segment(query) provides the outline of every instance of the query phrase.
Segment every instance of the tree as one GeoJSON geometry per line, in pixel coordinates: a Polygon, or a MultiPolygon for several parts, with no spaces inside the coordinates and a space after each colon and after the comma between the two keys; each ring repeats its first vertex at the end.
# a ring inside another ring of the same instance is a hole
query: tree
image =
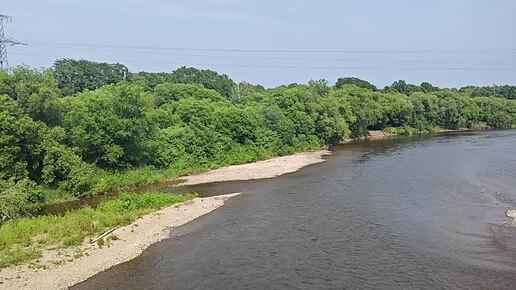
{"type": "Polygon", "coordinates": [[[383,127],[387,126],[396,127],[401,127],[410,124],[411,118],[413,114],[414,107],[408,96],[400,94],[384,94],[379,100],[380,107],[383,109],[384,123],[380,125],[383,127]]]}
{"type": "Polygon", "coordinates": [[[259,127],[257,115],[249,110],[233,106],[226,106],[222,107],[215,108],[214,116],[215,130],[227,136],[231,137],[232,140],[240,144],[252,144],[256,140],[254,132],[259,127]]]}
{"type": "Polygon", "coordinates": [[[308,85],[313,92],[319,96],[327,96],[329,93],[330,89],[328,85],[328,81],[324,79],[321,79],[317,80],[310,80],[308,83],[308,85]]]}
{"type": "Polygon", "coordinates": [[[214,71],[210,70],[201,70],[196,68],[183,66],[173,72],[170,76],[170,81],[177,83],[193,83],[200,84],[209,89],[212,89],[218,92],[223,96],[229,99],[231,95],[233,87],[235,84],[227,75],[223,74],[221,75],[214,71]]]}
{"type": "MultiPolygon", "coordinates": [[[[356,78],[340,78],[334,87],[328,86],[327,80],[312,80],[305,84],[294,83],[269,89],[244,82],[236,84],[227,76],[214,71],[182,67],[173,72],[130,74],[123,65],[74,60],[58,60],[54,69],[36,70],[26,67],[18,67],[11,71],[0,71],[0,198],[0,220],[29,213],[30,207],[41,201],[47,190],[34,190],[49,187],[75,195],[92,194],[104,192],[127,182],[119,178],[125,170],[158,168],[189,171],[247,162],[269,156],[286,154],[339,142],[344,138],[365,136],[369,130],[391,130],[396,132],[433,131],[436,127],[451,128],[516,128],[516,113],[515,86],[464,87],[460,90],[435,87],[425,82],[418,86],[400,80],[380,91],[369,82],[356,78]],[[107,174],[116,174],[116,178],[102,178],[107,174]]],[[[147,174],[137,180],[147,180],[147,174]]]]}
{"type": "Polygon", "coordinates": [[[421,90],[426,93],[434,92],[435,91],[439,90],[439,88],[434,86],[431,84],[427,82],[422,82],[420,86],[421,90]]]}
{"type": "Polygon", "coordinates": [[[70,146],[77,148],[79,155],[87,162],[106,168],[120,168],[141,165],[148,154],[142,147],[147,139],[152,137],[157,130],[157,126],[150,114],[153,107],[153,99],[149,94],[144,92],[142,87],[137,86],[126,83],[121,83],[116,85],[109,85],[95,91],[84,92],[74,97],[69,97],[62,99],[64,113],[62,119],[62,125],[66,132],[66,143],[70,146]]]}
{"type": "Polygon", "coordinates": [[[516,99],[516,86],[511,86],[507,85],[501,86],[494,85],[492,86],[477,87],[475,86],[468,86],[460,88],[459,92],[464,93],[472,97],[489,97],[491,96],[504,98],[509,99],[516,99]]]}
{"type": "Polygon", "coordinates": [[[22,108],[12,99],[6,95],[0,95],[0,123],[0,179],[6,180],[11,179],[16,181],[30,176],[35,179],[39,177],[37,172],[40,165],[40,160],[39,156],[41,138],[40,134],[44,129],[44,125],[33,121],[30,117],[24,115],[22,108]]]}
{"type": "Polygon", "coordinates": [[[231,100],[235,103],[239,103],[243,102],[244,98],[248,96],[249,94],[254,93],[264,92],[265,90],[263,86],[259,85],[254,85],[244,81],[242,82],[236,83],[233,87],[233,91],[231,96],[231,100]]]}
{"type": "Polygon", "coordinates": [[[164,83],[156,86],[154,90],[154,94],[156,95],[156,103],[158,107],[169,102],[191,97],[197,99],[208,99],[212,101],[221,101],[225,99],[216,91],[212,89],[208,89],[199,84],[182,84],[164,83]]]}
{"type": "Polygon", "coordinates": [[[359,87],[375,91],[377,90],[376,86],[375,86],[367,81],[354,77],[346,77],[344,78],[339,78],[336,83],[335,86],[338,90],[339,89],[346,85],[355,85],[359,87]]]}
{"type": "Polygon", "coordinates": [[[154,89],[157,85],[167,83],[172,83],[172,73],[164,72],[139,72],[130,74],[129,81],[133,83],[143,87],[146,91],[150,91],[154,89]]]}
{"type": "Polygon", "coordinates": [[[412,115],[410,119],[411,120],[409,126],[414,127],[417,131],[421,132],[426,131],[432,131],[438,124],[440,120],[440,116],[439,99],[435,95],[419,93],[415,93],[408,96],[413,106],[412,115]]]}
{"type": "Polygon", "coordinates": [[[18,66],[9,73],[3,70],[0,74],[0,94],[5,94],[17,101],[18,105],[22,108],[24,113],[31,117],[34,120],[42,121],[49,125],[57,124],[58,120],[58,106],[56,102],[59,95],[59,91],[53,79],[51,70],[37,70],[24,66],[18,66]]]}
{"type": "Polygon", "coordinates": [[[45,185],[58,186],[75,195],[79,195],[88,191],[91,189],[91,180],[94,173],[94,166],[83,161],[81,157],[75,153],[73,149],[63,144],[66,133],[64,129],[60,127],[54,127],[48,131],[42,139],[42,148],[43,156],[41,174],[41,180],[45,185]]]}
{"type": "Polygon", "coordinates": [[[341,102],[346,102],[346,107],[351,108],[342,110],[342,114],[345,115],[348,122],[352,137],[359,137],[367,135],[367,129],[382,129],[385,125],[385,117],[383,109],[378,101],[381,95],[379,92],[372,92],[371,90],[354,86],[348,86],[338,90],[333,93],[333,97],[337,99],[341,102]]]}
{"type": "Polygon", "coordinates": [[[411,84],[407,84],[405,80],[400,80],[393,82],[392,86],[388,86],[383,89],[387,92],[396,92],[408,95],[411,93],[421,91],[421,88],[415,85],[411,84]]]}
{"type": "Polygon", "coordinates": [[[4,180],[0,179],[0,224],[6,220],[15,218],[30,214],[31,210],[34,208],[34,204],[31,203],[29,199],[30,197],[30,191],[33,185],[28,179],[24,179],[17,181],[11,180],[4,180]]]}
{"type": "Polygon", "coordinates": [[[113,84],[127,79],[129,75],[129,71],[126,66],[118,63],[113,64],[96,62],[84,60],[61,59],[54,62],[54,77],[63,95],[72,95],[87,90],[94,90],[108,84],[113,84]]]}

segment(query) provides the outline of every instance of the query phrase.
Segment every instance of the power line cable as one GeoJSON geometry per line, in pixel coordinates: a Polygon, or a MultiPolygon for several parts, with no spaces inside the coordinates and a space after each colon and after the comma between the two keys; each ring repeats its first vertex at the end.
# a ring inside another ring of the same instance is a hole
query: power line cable
{"type": "MultiPolygon", "coordinates": [[[[207,63],[196,63],[176,62],[154,61],[139,60],[119,59],[116,60],[112,59],[104,59],[96,58],[97,61],[120,62],[146,63],[151,64],[167,64],[180,65],[203,66],[232,67],[257,68],[286,69],[331,69],[354,70],[402,70],[425,71],[516,71],[516,68],[464,68],[457,67],[435,68],[411,67],[373,67],[339,66],[303,66],[269,65],[260,65],[238,64],[229,64],[207,63]]],[[[52,55],[37,54],[17,53],[12,54],[26,55],[30,55],[46,57],[52,57],[59,58],[58,56],[52,55]]]]}
{"type": "MultiPolygon", "coordinates": [[[[516,63],[516,61],[503,61],[477,60],[473,61],[463,60],[403,60],[395,59],[391,60],[385,59],[359,59],[337,58],[308,58],[276,57],[245,56],[233,55],[223,55],[184,53],[164,53],[160,52],[138,51],[130,50],[132,51],[124,51],[130,53],[150,55],[186,56],[197,57],[217,58],[238,59],[272,60],[291,61],[317,61],[340,62],[346,61],[349,62],[373,62],[396,63],[478,63],[484,64],[516,63]]],[[[47,45],[48,47],[59,48],[83,50],[109,52],[115,52],[120,53],[121,50],[93,48],[85,48],[56,45],[47,45]]]]}
{"type": "Polygon", "coordinates": [[[55,45],[82,47],[98,47],[109,48],[132,49],[157,50],[197,51],[218,52],[260,53],[516,53],[516,48],[490,49],[445,49],[423,50],[298,50],[276,49],[226,49],[204,48],[172,47],[146,46],[117,45],[97,44],[84,44],[70,43],[52,42],[30,41],[25,41],[32,44],[55,45]]]}

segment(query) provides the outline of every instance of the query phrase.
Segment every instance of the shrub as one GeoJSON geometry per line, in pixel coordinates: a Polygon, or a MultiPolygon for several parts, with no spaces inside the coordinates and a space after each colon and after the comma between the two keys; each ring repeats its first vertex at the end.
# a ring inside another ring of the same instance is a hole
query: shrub
{"type": "Polygon", "coordinates": [[[27,179],[23,179],[17,182],[10,180],[0,180],[0,223],[6,220],[11,219],[30,214],[34,207],[30,200],[30,193],[33,183],[27,179]]]}

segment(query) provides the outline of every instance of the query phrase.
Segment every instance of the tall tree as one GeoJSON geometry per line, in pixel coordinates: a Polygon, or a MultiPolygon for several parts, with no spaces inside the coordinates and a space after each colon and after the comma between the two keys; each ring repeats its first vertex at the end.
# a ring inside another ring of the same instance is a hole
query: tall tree
{"type": "Polygon", "coordinates": [[[54,77],[63,95],[72,95],[87,90],[94,90],[108,84],[112,84],[127,79],[129,75],[129,71],[126,66],[118,63],[113,64],[96,62],[84,60],[61,59],[54,62],[54,77]]]}
{"type": "Polygon", "coordinates": [[[184,66],[174,71],[171,75],[171,81],[178,83],[193,83],[202,84],[204,87],[218,91],[221,95],[229,99],[231,97],[233,86],[235,85],[234,81],[230,79],[227,75],[223,74],[221,75],[214,71],[210,70],[201,70],[196,68],[184,66]]]}
{"type": "Polygon", "coordinates": [[[400,80],[393,82],[392,86],[388,86],[383,89],[387,92],[396,92],[408,95],[414,92],[419,92],[422,90],[419,86],[411,84],[407,84],[405,80],[400,80]]]}
{"type": "Polygon", "coordinates": [[[355,85],[359,87],[375,91],[377,90],[376,86],[375,86],[367,81],[354,77],[347,77],[343,78],[339,78],[334,86],[338,89],[342,88],[345,85],[355,85]]]}

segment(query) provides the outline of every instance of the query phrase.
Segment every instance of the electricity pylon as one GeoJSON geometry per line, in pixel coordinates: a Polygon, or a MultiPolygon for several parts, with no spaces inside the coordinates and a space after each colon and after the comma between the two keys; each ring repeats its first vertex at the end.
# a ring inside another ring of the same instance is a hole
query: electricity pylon
{"type": "Polygon", "coordinates": [[[0,69],[5,69],[8,67],[7,50],[7,46],[22,45],[26,45],[25,43],[19,42],[13,39],[6,36],[5,34],[4,27],[13,20],[10,16],[0,14],[0,69]]]}

